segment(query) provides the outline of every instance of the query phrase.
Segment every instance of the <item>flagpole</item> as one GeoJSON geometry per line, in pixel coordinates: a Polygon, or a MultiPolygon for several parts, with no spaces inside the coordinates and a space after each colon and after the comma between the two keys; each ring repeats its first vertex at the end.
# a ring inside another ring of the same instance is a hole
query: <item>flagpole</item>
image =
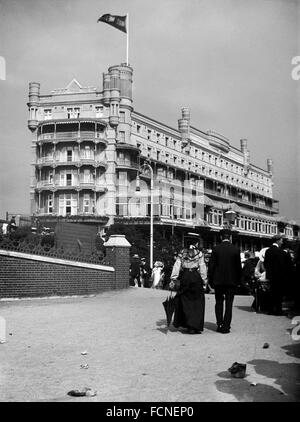
{"type": "Polygon", "coordinates": [[[127,29],[126,33],[127,37],[127,41],[126,56],[126,62],[128,67],[129,63],[128,59],[129,45],[129,13],[127,13],[126,17],[127,17],[126,21],[127,25],[127,29]]]}

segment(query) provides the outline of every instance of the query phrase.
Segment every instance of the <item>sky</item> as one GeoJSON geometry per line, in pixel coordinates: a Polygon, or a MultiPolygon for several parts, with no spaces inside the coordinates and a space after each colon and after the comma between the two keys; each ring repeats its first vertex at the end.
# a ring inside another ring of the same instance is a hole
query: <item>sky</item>
{"type": "Polygon", "coordinates": [[[300,55],[300,0],[59,0],[0,0],[0,58],[4,58],[6,65],[5,79],[0,81],[0,218],[5,218],[6,211],[17,214],[30,212],[29,192],[31,153],[30,148],[31,134],[27,127],[28,112],[27,107],[29,81],[40,82],[42,95],[54,89],[66,87],[74,77],[84,86],[98,86],[102,91],[102,74],[110,66],[126,62],[126,34],[96,19],[106,13],[121,15],[129,14],[129,63],[133,68],[133,89],[134,109],[176,129],[181,113],[181,107],[189,107],[191,111],[191,125],[201,130],[213,130],[227,137],[233,146],[240,148],[240,139],[247,138],[252,163],[266,170],[266,158],[272,158],[274,163],[274,184],[273,197],[281,202],[279,215],[300,220],[300,150],[299,143],[300,81],[292,78],[292,58],[300,55]]]}

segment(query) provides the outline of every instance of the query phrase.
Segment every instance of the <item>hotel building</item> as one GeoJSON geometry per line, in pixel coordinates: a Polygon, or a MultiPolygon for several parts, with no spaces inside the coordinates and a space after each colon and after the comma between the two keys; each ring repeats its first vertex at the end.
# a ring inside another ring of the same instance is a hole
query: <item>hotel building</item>
{"type": "Polygon", "coordinates": [[[133,70],[130,66],[122,64],[110,67],[103,75],[103,88],[83,87],[74,79],[64,89],[57,89],[48,94],[40,94],[40,83],[33,82],[29,83],[29,115],[28,126],[32,134],[32,171],[30,197],[32,214],[39,217],[46,225],[61,220],[97,225],[99,231],[104,232],[112,223],[137,224],[148,233],[150,221],[150,173],[140,172],[142,164],[147,161],[153,169],[153,197],[154,225],[159,226],[166,236],[176,233],[184,237],[191,232],[200,234],[204,244],[207,248],[215,244],[219,230],[229,224],[238,234],[238,241],[241,248],[259,248],[265,245],[272,236],[280,231],[292,239],[296,235],[294,226],[288,222],[278,222],[279,203],[273,196],[273,167],[271,158],[266,160],[266,170],[251,162],[247,139],[241,139],[239,149],[231,145],[229,140],[217,133],[198,129],[192,125],[189,108],[182,107],[177,129],[142,114],[134,109],[132,96],[133,70]],[[140,178],[141,191],[137,196],[136,187],[138,174],[140,178]]]}

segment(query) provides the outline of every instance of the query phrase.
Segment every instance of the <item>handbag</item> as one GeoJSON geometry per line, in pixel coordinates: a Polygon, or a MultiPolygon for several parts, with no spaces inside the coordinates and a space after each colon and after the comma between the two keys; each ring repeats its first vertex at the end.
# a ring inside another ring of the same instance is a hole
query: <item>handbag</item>
{"type": "Polygon", "coordinates": [[[268,279],[266,277],[266,271],[264,271],[261,275],[259,279],[258,280],[258,285],[261,291],[265,292],[269,292],[270,290],[270,283],[268,279]]]}

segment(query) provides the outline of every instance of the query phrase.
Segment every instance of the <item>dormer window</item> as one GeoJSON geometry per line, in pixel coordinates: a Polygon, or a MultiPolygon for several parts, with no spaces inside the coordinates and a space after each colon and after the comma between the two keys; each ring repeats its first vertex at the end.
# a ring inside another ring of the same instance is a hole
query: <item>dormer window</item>
{"type": "Polygon", "coordinates": [[[96,111],[96,118],[100,118],[103,117],[103,113],[104,109],[103,106],[97,106],[95,107],[96,111]]]}
{"type": "Polygon", "coordinates": [[[67,111],[68,119],[75,118],[79,118],[80,116],[80,108],[78,107],[74,107],[76,108],[67,108],[67,111]]]}
{"type": "Polygon", "coordinates": [[[52,119],[52,109],[44,109],[44,120],[48,120],[52,119]]]}

